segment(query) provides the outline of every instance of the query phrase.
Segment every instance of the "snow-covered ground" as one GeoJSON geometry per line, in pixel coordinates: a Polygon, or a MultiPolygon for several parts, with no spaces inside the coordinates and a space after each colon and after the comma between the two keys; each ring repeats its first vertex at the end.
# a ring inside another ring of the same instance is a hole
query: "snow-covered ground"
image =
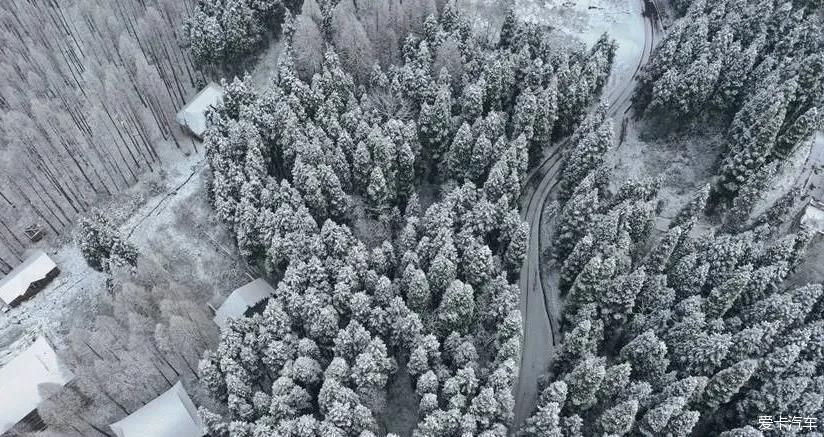
{"type": "MultiPolygon", "coordinates": [[[[100,206],[123,220],[120,230],[141,254],[165,269],[173,280],[202,290],[205,304],[211,295],[228,293],[244,279],[244,271],[232,249],[222,225],[214,221],[206,199],[204,162],[202,153],[182,156],[170,161],[155,175],[145,175],[141,182],[126,192],[100,206]]],[[[44,248],[59,266],[61,273],[39,293],[6,313],[0,313],[0,350],[12,343],[22,335],[34,332],[44,333],[59,346],[61,339],[71,328],[89,326],[96,315],[102,311],[107,302],[106,275],[89,268],[75,243],[69,242],[58,248],[44,248]]]]}

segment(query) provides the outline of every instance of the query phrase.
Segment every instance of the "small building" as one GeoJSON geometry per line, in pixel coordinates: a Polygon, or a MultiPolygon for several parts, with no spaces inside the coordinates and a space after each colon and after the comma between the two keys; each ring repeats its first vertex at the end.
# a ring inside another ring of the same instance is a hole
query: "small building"
{"type": "Polygon", "coordinates": [[[109,426],[117,437],[201,437],[206,434],[194,404],[180,382],[177,382],[174,386],[136,411],[121,420],[109,426]]]}
{"type": "Polygon", "coordinates": [[[222,101],[223,93],[222,87],[212,81],[176,114],[176,120],[181,126],[199,139],[202,139],[206,128],[206,112],[211,108],[215,106],[222,101]]]}
{"type": "Polygon", "coordinates": [[[54,278],[59,274],[59,269],[52,259],[41,250],[37,250],[32,253],[24,262],[16,267],[4,277],[0,281],[0,299],[7,305],[12,307],[18,305],[38,292],[54,278]]]}
{"type": "Polygon", "coordinates": [[[230,294],[219,308],[215,312],[214,321],[222,330],[227,324],[230,319],[236,319],[245,316],[248,311],[275,294],[275,289],[270,286],[263,278],[259,278],[235,290],[230,294]]]}
{"type": "Polygon", "coordinates": [[[38,224],[32,224],[24,230],[24,233],[28,239],[32,242],[38,242],[42,239],[45,234],[44,229],[38,224]]]}
{"type": "Polygon", "coordinates": [[[805,208],[802,216],[800,220],[800,223],[802,227],[811,229],[821,234],[824,234],[824,202],[811,199],[805,208]]]}
{"type": "Polygon", "coordinates": [[[0,435],[26,420],[32,420],[37,421],[36,409],[45,400],[42,389],[47,385],[53,385],[62,387],[69,383],[74,377],[73,373],[63,366],[48,341],[43,337],[38,337],[31,345],[13,358],[0,369],[0,435]]]}

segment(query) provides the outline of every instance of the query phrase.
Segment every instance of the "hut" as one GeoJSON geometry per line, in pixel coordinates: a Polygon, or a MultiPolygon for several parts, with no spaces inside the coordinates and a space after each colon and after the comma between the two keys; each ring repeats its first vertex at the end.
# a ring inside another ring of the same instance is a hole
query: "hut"
{"type": "Polygon", "coordinates": [[[25,261],[16,267],[4,277],[0,281],[0,299],[8,306],[13,307],[18,305],[38,292],[54,278],[59,274],[59,269],[52,259],[42,251],[37,250],[27,257],[25,261]]]}
{"type": "Polygon", "coordinates": [[[206,434],[194,404],[180,382],[177,382],[174,386],[136,411],[121,420],[109,426],[117,437],[201,437],[206,434]]]}
{"type": "Polygon", "coordinates": [[[824,234],[824,203],[813,199],[812,198],[806,206],[800,220],[800,225],[805,228],[810,229],[820,234],[824,234]]]}
{"type": "Polygon", "coordinates": [[[244,316],[250,310],[270,297],[274,295],[275,291],[263,278],[259,278],[233,291],[215,312],[214,321],[221,329],[225,327],[230,319],[236,319],[244,316]]]}
{"type": "Polygon", "coordinates": [[[186,130],[199,139],[202,139],[206,128],[206,114],[209,109],[215,106],[222,101],[223,93],[222,87],[214,82],[211,82],[203,89],[189,102],[180,110],[176,116],[176,121],[186,130]]]}
{"type": "Polygon", "coordinates": [[[52,347],[44,337],[37,337],[33,343],[0,368],[0,435],[11,429],[26,425],[22,422],[34,422],[26,429],[38,429],[44,427],[35,410],[45,400],[43,388],[50,386],[57,387],[62,387],[69,383],[75,376],[62,365],[52,347]]]}

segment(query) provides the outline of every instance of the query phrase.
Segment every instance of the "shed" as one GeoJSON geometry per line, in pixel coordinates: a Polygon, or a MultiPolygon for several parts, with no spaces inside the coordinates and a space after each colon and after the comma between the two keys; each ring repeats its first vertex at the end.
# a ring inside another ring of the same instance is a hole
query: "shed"
{"type": "Polygon", "coordinates": [[[819,233],[824,234],[824,203],[816,200],[810,200],[810,201],[805,208],[800,221],[801,226],[807,228],[811,229],[819,233]]]}
{"type": "Polygon", "coordinates": [[[42,396],[41,388],[48,383],[63,387],[73,379],[74,375],[61,364],[54,350],[44,337],[38,337],[31,345],[13,358],[0,369],[0,434],[6,432],[32,413],[45,400],[42,396]]]}
{"type": "Polygon", "coordinates": [[[110,427],[117,437],[201,437],[206,434],[194,404],[180,382],[177,382],[174,386],[153,400],[123,419],[110,425],[110,427]]]}
{"type": "Polygon", "coordinates": [[[52,259],[42,251],[37,250],[27,257],[25,261],[16,267],[4,277],[0,281],[0,298],[6,305],[15,306],[37,293],[48,283],[59,274],[59,269],[52,259]]]}
{"type": "Polygon", "coordinates": [[[222,101],[223,93],[223,87],[213,82],[211,82],[203,89],[177,113],[176,120],[182,127],[201,140],[206,129],[206,112],[211,108],[215,106],[222,101]]]}
{"type": "Polygon", "coordinates": [[[244,316],[248,310],[252,308],[266,299],[274,295],[275,291],[263,278],[259,278],[233,291],[226,299],[215,314],[214,321],[221,329],[225,327],[230,319],[236,319],[244,316]]]}

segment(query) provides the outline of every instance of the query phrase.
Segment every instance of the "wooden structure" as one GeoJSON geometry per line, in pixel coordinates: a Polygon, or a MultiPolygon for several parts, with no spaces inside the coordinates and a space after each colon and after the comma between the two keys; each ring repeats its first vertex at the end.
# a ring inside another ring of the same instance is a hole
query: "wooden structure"
{"type": "Polygon", "coordinates": [[[40,225],[36,224],[32,224],[25,229],[24,233],[28,239],[32,242],[37,242],[41,240],[45,234],[44,230],[40,225]]]}
{"type": "Polygon", "coordinates": [[[176,116],[176,121],[186,130],[197,138],[202,140],[204,134],[206,130],[206,113],[212,108],[222,101],[223,93],[222,87],[214,82],[211,82],[202,90],[188,103],[180,110],[176,116]]]}
{"type": "Polygon", "coordinates": [[[27,257],[25,261],[16,267],[4,277],[0,281],[0,300],[7,305],[13,307],[18,305],[38,292],[54,278],[59,274],[59,269],[52,259],[41,250],[37,250],[27,257]]]}

